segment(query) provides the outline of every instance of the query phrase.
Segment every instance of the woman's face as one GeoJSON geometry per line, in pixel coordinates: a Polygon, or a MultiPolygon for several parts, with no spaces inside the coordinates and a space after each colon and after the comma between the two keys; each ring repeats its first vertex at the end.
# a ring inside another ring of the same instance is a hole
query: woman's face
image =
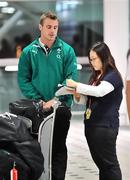
{"type": "Polygon", "coordinates": [[[92,65],[95,71],[101,71],[102,73],[103,67],[101,60],[98,56],[95,51],[91,50],[90,53],[89,57],[90,55],[90,62],[92,65]]]}

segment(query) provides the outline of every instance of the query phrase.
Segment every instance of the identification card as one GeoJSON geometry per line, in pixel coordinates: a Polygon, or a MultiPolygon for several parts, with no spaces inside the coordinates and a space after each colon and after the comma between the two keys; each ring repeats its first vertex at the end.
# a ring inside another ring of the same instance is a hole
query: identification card
{"type": "Polygon", "coordinates": [[[91,110],[92,109],[88,108],[86,110],[86,118],[87,120],[90,119],[91,114],[91,110]]]}

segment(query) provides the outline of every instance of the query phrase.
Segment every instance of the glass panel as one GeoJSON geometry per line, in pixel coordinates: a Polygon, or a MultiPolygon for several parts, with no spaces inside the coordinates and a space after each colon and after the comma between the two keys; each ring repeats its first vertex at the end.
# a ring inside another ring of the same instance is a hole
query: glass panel
{"type": "MultiPolygon", "coordinates": [[[[21,52],[21,49],[37,37],[39,36],[39,32],[38,28],[39,18],[42,13],[47,10],[51,10],[55,12],[58,16],[60,20],[59,35],[60,37],[74,47],[77,56],[86,56],[88,49],[93,42],[103,39],[103,0],[65,0],[61,0],[35,1],[31,0],[25,1],[16,1],[2,1],[6,3],[5,5],[0,5],[0,58],[5,58],[18,57],[21,52]],[[8,10],[7,7],[13,8],[8,10]]],[[[17,82],[17,72],[6,72],[2,66],[0,69],[0,112],[8,111],[8,103],[24,97],[22,95],[19,89],[17,82]]],[[[82,70],[79,73],[79,81],[83,82],[87,82],[87,78],[89,78],[90,73],[89,66],[83,66],[82,70]]],[[[74,104],[73,110],[82,110],[83,108],[82,106],[78,106],[74,104]]]]}
{"type": "Polygon", "coordinates": [[[39,18],[43,11],[51,10],[57,14],[60,19],[60,23],[59,34],[63,39],[74,47],[77,56],[86,56],[88,49],[92,43],[98,40],[103,40],[103,0],[64,0],[60,0],[54,1],[56,0],[42,1],[20,1],[14,0],[16,1],[5,1],[2,3],[0,3],[0,58],[7,58],[19,56],[20,50],[24,47],[39,35],[38,25],[39,21],[39,18]]]}
{"type": "MultiPolygon", "coordinates": [[[[22,98],[25,98],[22,94],[20,90],[19,89],[17,82],[17,72],[8,72],[3,69],[5,68],[0,68],[0,113],[8,112],[9,110],[9,102],[14,102],[12,101],[18,100],[22,98]]],[[[91,73],[90,69],[88,65],[84,65],[86,66],[83,66],[82,70],[79,71],[79,81],[85,83],[87,83],[89,79],[91,73]]],[[[76,110],[79,111],[84,109],[84,106],[81,106],[74,104],[72,108],[72,110],[76,110]]]]}
{"type": "Polygon", "coordinates": [[[9,107],[8,106],[9,102],[12,102],[21,98],[23,98],[23,97],[19,89],[17,82],[17,73],[15,72],[8,72],[3,69],[5,68],[0,68],[0,113],[7,112],[9,111],[9,107]]]}

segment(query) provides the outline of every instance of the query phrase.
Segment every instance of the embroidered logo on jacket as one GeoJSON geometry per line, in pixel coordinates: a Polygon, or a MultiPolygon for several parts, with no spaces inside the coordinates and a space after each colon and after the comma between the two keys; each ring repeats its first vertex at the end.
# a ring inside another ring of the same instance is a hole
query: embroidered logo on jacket
{"type": "Polygon", "coordinates": [[[34,55],[38,54],[38,48],[40,48],[40,46],[35,44],[34,43],[32,51],[34,54],[34,55]]]}
{"type": "Polygon", "coordinates": [[[57,53],[56,57],[59,59],[61,59],[61,49],[59,48],[57,49],[57,53]]]}

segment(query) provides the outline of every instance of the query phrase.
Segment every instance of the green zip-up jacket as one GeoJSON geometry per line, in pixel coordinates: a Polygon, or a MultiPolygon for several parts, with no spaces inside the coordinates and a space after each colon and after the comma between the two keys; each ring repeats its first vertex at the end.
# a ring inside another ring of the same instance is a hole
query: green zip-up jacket
{"type": "MultiPolygon", "coordinates": [[[[50,54],[46,55],[43,49],[40,45],[38,39],[34,40],[31,44],[24,48],[21,54],[18,65],[18,83],[21,90],[25,97],[29,98],[30,99],[41,99],[45,101],[47,101],[55,97],[55,93],[57,90],[58,84],[66,84],[66,79],[72,78],[73,80],[77,80],[77,66],[76,57],[73,48],[59,38],[57,37],[55,42],[51,48],[49,53],[50,54]]],[[[63,96],[59,97],[60,101],[62,101],[66,103],[66,105],[70,106],[72,102],[72,96],[70,95],[65,95],[67,96],[63,96]]]]}

